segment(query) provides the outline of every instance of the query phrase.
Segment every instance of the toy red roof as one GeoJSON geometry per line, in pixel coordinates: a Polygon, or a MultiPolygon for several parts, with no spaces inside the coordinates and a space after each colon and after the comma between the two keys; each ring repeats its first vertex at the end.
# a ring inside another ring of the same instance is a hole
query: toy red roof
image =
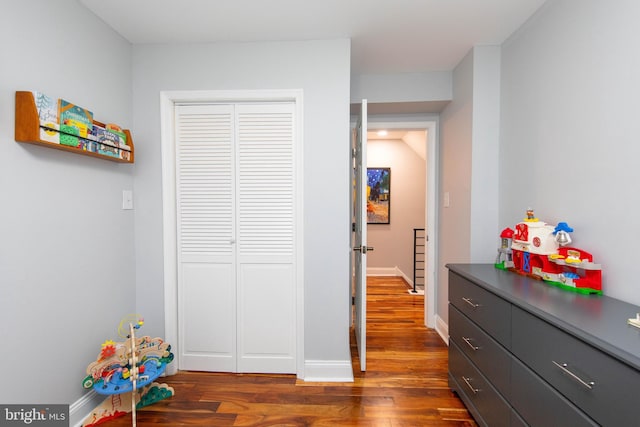
{"type": "Polygon", "coordinates": [[[513,238],[514,232],[512,229],[507,227],[501,232],[500,237],[503,238],[513,238]]]}

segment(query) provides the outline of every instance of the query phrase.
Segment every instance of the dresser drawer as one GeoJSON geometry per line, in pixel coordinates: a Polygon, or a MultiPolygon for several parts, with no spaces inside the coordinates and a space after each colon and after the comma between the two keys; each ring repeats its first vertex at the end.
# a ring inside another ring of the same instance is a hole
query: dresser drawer
{"type": "Polygon", "coordinates": [[[568,399],[583,410],[599,424],[607,426],[620,426],[637,425],[640,420],[640,408],[638,397],[640,386],[640,372],[595,348],[518,308],[514,307],[512,312],[513,322],[512,352],[530,368],[568,399]]]}
{"type": "Polygon", "coordinates": [[[509,353],[488,335],[472,322],[453,305],[449,305],[449,332],[450,340],[456,343],[460,349],[476,366],[487,378],[491,378],[491,382],[500,393],[508,400],[510,375],[510,357],[509,353]]]}
{"type": "Polygon", "coordinates": [[[481,416],[483,420],[477,420],[479,424],[494,427],[509,426],[511,417],[511,408],[480,372],[478,371],[457,346],[455,342],[449,342],[449,386],[458,393],[469,409],[476,417],[481,416]]]}
{"type": "Polygon", "coordinates": [[[507,348],[510,348],[511,330],[511,304],[499,297],[474,284],[456,273],[449,271],[449,301],[457,308],[491,336],[507,348]]]}
{"type": "Polygon", "coordinates": [[[529,427],[529,426],[514,409],[512,409],[511,414],[510,427],[529,427]]]}
{"type": "Polygon", "coordinates": [[[597,424],[545,382],[516,359],[512,359],[511,376],[511,404],[525,420],[527,424],[533,427],[588,427],[597,426],[597,424]]]}

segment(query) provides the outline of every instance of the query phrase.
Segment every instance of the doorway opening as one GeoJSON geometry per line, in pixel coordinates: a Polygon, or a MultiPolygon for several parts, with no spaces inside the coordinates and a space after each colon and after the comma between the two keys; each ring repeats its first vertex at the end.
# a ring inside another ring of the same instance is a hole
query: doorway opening
{"type": "MultiPolygon", "coordinates": [[[[429,328],[435,328],[435,306],[437,287],[437,255],[436,251],[437,243],[437,185],[438,149],[437,145],[438,137],[437,120],[423,121],[398,121],[388,120],[388,115],[384,121],[380,121],[373,117],[369,118],[368,134],[373,140],[393,137],[408,140],[404,141],[423,158],[425,170],[424,181],[419,187],[425,190],[424,223],[426,231],[425,243],[426,261],[424,267],[425,284],[424,295],[424,324],[429,328]],[[377,136],[380,129],[388,132],[387,136],[377,136]]],[[[407,277],[407,282],[413,282],[412,278],[407,277]]],[[[372,275],[379,273],[372,269],[372,275]]]]}
{"type": "Polygon", "coordinates": [[[366,201],[369,187],[362,185],[368,181],[366,168],[371,165],[367,160],[367,137],[370,130],[422,130],[424,135],[418,143],[425,151],[425,161],[424,188],[426,192],[424,213],[426,217],[424,221],[427,231],[426,239],[425,291],[423,296],[415,296],[423,299],[424,324],[427,328],[434,329],[441,335],[437,328],[435,311],[437,296],[437,288],[436,249],[438,241],[437,195],[438,159],[438,116],[412,121],[405,116],[388,115],[368,118],[368,100],[364,99],[361,104],[354,104],[351,109],[355,119],[352,123],[352,127],[353,190],[350,196],[353,204],[352,243],[353,255],[351,261],[353,277],[350,295],[355,313],[351,323],[355,330],[361,370],[366,370],[366,337],[367,311],[366,307],[367,271],[366,257],[362,256],[374,248],[368,246],[367,237],[368,223],[366,201]]]}
{"type": "Polygon", "coordinates": [[[424,293],[425,242],[424,233],[426,222],[426,160],[427,136],[426,129],[376,129],[368,131],[367,142],[367,159],[368,185],[371,190],[367,203],[367,243],[377,249],[368,256],[368,276],[389,276],[402,278],[410,290],[420,294],[424,293]],[[417,251],[421,256],[415,256],[417,251]]]}

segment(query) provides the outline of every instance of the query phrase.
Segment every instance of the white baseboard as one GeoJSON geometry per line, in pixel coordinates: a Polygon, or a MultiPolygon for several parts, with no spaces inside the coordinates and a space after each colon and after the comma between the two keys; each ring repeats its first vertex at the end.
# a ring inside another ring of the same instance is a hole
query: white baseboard
{"type": "Polygon", "coordinates": [[[177,363],[174,362],[174,363],[167,365],[165,371],[162,376],[170,376],[174,375],[178,373],[178,370],[177,363]]]}
{"type": "Polygon", "coordinates": [[[396,267],[368,267],[366,272],[367,276],[384,276],[401,277],[411,286],[413,286],[413,280],[406,275],[399,267],[395,266],[396,267]]]}
{"type": "Polygon", "coordinates": [[[307,360],[305,363],[305,382],[353,382],[354,380],[351,360],[307,360]]]}
{"type": "Polygon", "coordinates": [[[448,324],[439,316],[437,314],[435,317],[435,329],[436,331],[447,345],[448,347],[449,343],[448,324]]]}
{"type": "Polygon", "coordinates": [[[401,277],[402,277],[405,282],[407,282],[410,287],[413,287],[413,280],[406,275],[406,274],[396,267],[399,274],[397,275],[401,277]]]}
{"type": "Polygon", "coordinates": [[[97,393],[92,389],[75,402],[70,405],[69,412],[69,425],[73,427],[80,427],[91,411],[103,402],[106,397],[97,393]]]}
{"type": "Polygon", "coordinates": [[[396,267],[368,267],[366,272],[367,276],[399,276],[398,271],[399,273],[399,269],[396,267]]]}

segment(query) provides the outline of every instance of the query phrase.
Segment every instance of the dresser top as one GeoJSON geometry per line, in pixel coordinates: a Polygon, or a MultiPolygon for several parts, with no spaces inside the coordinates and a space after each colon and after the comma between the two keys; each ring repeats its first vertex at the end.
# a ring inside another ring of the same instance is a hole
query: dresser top
{"type": "Polygon", "coordinates": [[[541,281],[510,272],[497,269],[491,264],[448,264],[447,268],[472,282],[557,327],[587,342],[640,371],[640,329],[627,324],[628,318],[635,318],[640,311],[640,307],[607,296],[585,295],[563,290],[541,281]]]}

